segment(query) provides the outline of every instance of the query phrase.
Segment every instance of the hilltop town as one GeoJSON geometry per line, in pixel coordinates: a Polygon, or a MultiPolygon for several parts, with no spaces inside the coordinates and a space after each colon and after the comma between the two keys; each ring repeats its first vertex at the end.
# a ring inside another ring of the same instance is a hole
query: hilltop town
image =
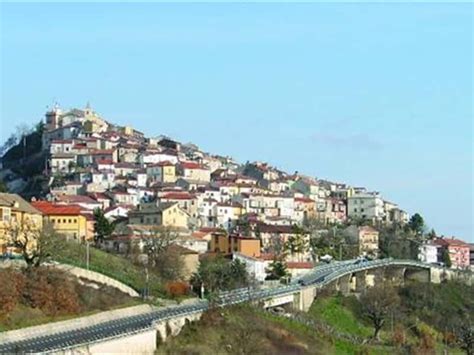
{"type": "MultiPolygon", "coordinates": [[[[440,238],[432,233],[428,238],[421,215],[411,216],[394,202],[388,201],[378,192],[369,189],[320,179],[298,173],[284,172],[264,162],[239,163],[230,157],[204,152],[194,144],[184,144],[166,136],[150,137],[130,126],[118,126],[103,118],[88,105],[83,109],[64,110],[56,105],[46,112],[44,122],[17,139],[11,139],[2,159],[1,177],[8,192],[0,200],[3,221],[23,207],[19,212],[38,214],[58,233],[78,242],[92,242],[108,251],[123,253],[147,239],[172,231],[177,236],[175,242],[182,252],[195,256],[189,274],[195,271],[200,255],[212,253],[230,255],[245,262],[249,270],[259,282],[266,279],[269,265],[277,260],[284,262],[291,274],[298,275],[313,267],[321,258],[348,258],[362,256],[373,258],[391,256],[387,241],[387,231],[409,230],[411,238],[404,238],[414,252],[396,257],[418,258],[425,262],[446,263],[457,268],[468,268],[472,261],[469,244],[454,238],[440,238]],[[98,221],[106,220],[107,228],[98,230],[98,221]],[[14,193],[24,196],[27,202],[14,193]]],[[[14,252],[6,241],[0,243],[0,253],[14,252]]]]}

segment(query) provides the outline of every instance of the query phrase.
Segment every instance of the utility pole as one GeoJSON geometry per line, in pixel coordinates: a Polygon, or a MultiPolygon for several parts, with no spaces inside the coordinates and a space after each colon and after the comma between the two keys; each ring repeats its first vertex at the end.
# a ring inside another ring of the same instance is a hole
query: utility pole
{"type": "Polygon", "coordinates": [[[146,265],[145,268],[145,286],[144,299],[148,299],[149,289],[149,280],[148,265],[146,265]]]}
{"type": "Polygon", "coordinates": [[[86,267],[88,271],[89,269],[90,254],[89,245],[89,241],[86,241],[86,267]]]}

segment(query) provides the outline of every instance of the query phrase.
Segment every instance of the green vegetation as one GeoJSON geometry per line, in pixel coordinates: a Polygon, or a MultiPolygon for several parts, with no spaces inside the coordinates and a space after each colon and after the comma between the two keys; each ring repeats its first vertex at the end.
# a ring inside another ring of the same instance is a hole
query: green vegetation
{"type": "Polygon", "coordinates": [[[318,354],[326,354],[333,347],[331,343],[322,339],[309,328],[296,322],[271,315],[260,309],[245,305],[242,305],[220,310],[214,310],[203,315],[201,320],[184,328],[178,337],[172,338],[165,343],[158,347],[157,354],[277,354],[303,354],[307,353],[318,354]]]}
{"type": "Polygon", "coordinates": [[[157,354],[324,354],[433,354],[442,353],[446,350],[448,354],[473,354],[472,331],[474,312],[472,296],[474,287],[452,282],[439,285],[412,283],[398,289],[391,289],[389,285],[385,285],[389,291],[376,290],[361,297],[323,294],[319,294],[308,313],[296,312],[289,318],[268,312],[256,306],[243,305],[222,309],[215,309],[205,314],[201,320],[184,328],[180,335],[158,346],[157,354]],[[374,321],[368,316],[374,311],[383,320],[379,338],[374,337],[374,321]],[[387,300],[373,304],[371,297],[385,291],[387,300]],[[361,300],[372,305],[368,308],[361,300]]]}
{"type": "Polygon", "coordinates": [[[334,297],[330,297],[318,298],[313,304],[308,314],[311,318],[316,319],[325,323],[339,331],[362,337],[368,337],[372,334],[372,330],[368,327],[362,324],[354,313],[347,305],[356,300],[343,298],[342,296],[338,296],[334,297]]]}
{"type": "Polygon", "coordinates": [[[100,208],[98,208],[94,210],[94,220],[95,218],[94,228],[96,236],[96,241],[100,242],[109,237],[112,233],[114,229],[114,225],[111,223],[109,221],[105,216],[104,211],[100,208]]]}
{"type": "MultiPolygon", "coordinates": [[[[123,257],[114,255],[95,248],[90,245],[89,252],[89,269],[101,273],[126,284],[141,293],[146,287],[146,274],[144,266],[138,265],[123,257]]],[[[54,260],[63,263],[77,266],[83,268],[87,267],[86,257],[87,255],[86,245],[73,242],[68,242],[62,250],[58,254],[54,256],[54,260]]],[[[156,273],[149,272],[149,295],[156,297],[165,297],[165,292],[160,278],[156,273]]]]}
{"type": "Polygon", "coordinates": [[[197,271],[191,278],[191,283],[195,290],[199,290],[203,284],[204,286],[206,294],[212,298],[213,294],[221,290],[228,290],[236,288],[249,286],[250,281],[245,266],[245,264],[237,260],[230,262],[222,257],[218,256],[213,258],[209,258],[202,260],[197,271]]]}

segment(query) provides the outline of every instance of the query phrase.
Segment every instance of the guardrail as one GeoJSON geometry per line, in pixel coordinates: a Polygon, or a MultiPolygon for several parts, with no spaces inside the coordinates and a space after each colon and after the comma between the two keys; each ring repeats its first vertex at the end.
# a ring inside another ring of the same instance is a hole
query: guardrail
{"type": "MultiPolygon", "coordinates": [[[[106,322],[97,325],[81,328],[74,331],[67,331],[20,341],[11,342],[7,344],[0,344],[0,353],[29,352],[51,352],[76,348],[121,337],[135,334],[156,328],[157,323],[176,318],[203,312],[209,308],[208,301],[201,301],[194,305],[184,305],[157,310],[137,316],[133,316],[106,322]]],[[[373,261],[363,262],[357,264],[353,261],[329,264],[314,270],[306,279],[310,284],[301,284],[297,282],[303,277],[288,285],[267,289],[256,289],[242,288],[231,291],[222,292],[218,301],[218,306],[223,307],[252,300],[266,300],[273,297],[283,296],[295,293],[307,287],[323,286],[332,281],[346,274],[386,266],[411,266],[425,268],[431,268],[437,266],[409,260],[402,260],[385,259],[373,261]]]]}

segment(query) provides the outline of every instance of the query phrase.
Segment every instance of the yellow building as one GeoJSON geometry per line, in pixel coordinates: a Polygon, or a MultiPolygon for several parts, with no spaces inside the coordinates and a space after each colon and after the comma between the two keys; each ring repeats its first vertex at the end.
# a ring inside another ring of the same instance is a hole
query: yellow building
{"type": "Polygon", "coordinates": [[[187,228],[188,224],[189,214],[180,208],[176,202],[165,202],[158,205],[154,204],[140,204],[137,210],[131,211],[129,213],[129,223],[131,224],[152,225],[176,228],[187,228]]]}
{"type": "Polygon", "coordinates": [[[176,169],[175,165],[171,162],[167,161],[163,161],[155,164],[151,164],[146,167],[147,176],[154,182],[167,183],[174,183],[177,178],[176,173],[176,169]]]}
{"type": "Polygon", "coordinates": [[[26,228],[32,228],[29,230],[41,230],[43,222],[41,212],[35,208],[17,194],[0,193],[0,254],[13,250],[10,245],[11,230],[18,226],[26,228]]]}
{"type": "Polygon", "coordinates": [[[57,233],[65,236],[69,239],[78,240],[88,240],[93,239],[93,233],[91,234],[87,224],[87,220],[85,216],[82,215],[80,207],[75,205],[62,205],[44,201],[31,202],[34,207],[43,213],[44,220],[44,224],[49,224],[57,233]]]}
{"type": "Polygon", "coordinates": [[[379,247],[379,232],[371,226],[363,226],[359,227],[355,226],[350,226],[345,229],[344,233],[350,237],[356,243],[358,247],[359,255],[377,255],[379,247]]]}
{"type": "MultiPolygon", "coordinates": [[[[22,198],[15,194],[0,193],[0,255],[10,251],[14,251],[14,249],[11,245],[11,232],[17,227],[28,229],[31,231],[40,230],[43,228],[43,221],[41,213],[22,198]]],[[[34,243],[29,247],[34,247],[34,243]]]]}
{"type": "Polygon", "coordinates": [[[221,253],[226,254],[232,254],[233,252],[237,252],[246,256],[258,258],[261,254],[261,244],[259,239],[237,235],[218,234],[214,234],[211,240],[211,244],[210,248],[211,252],[221,253]]]}

